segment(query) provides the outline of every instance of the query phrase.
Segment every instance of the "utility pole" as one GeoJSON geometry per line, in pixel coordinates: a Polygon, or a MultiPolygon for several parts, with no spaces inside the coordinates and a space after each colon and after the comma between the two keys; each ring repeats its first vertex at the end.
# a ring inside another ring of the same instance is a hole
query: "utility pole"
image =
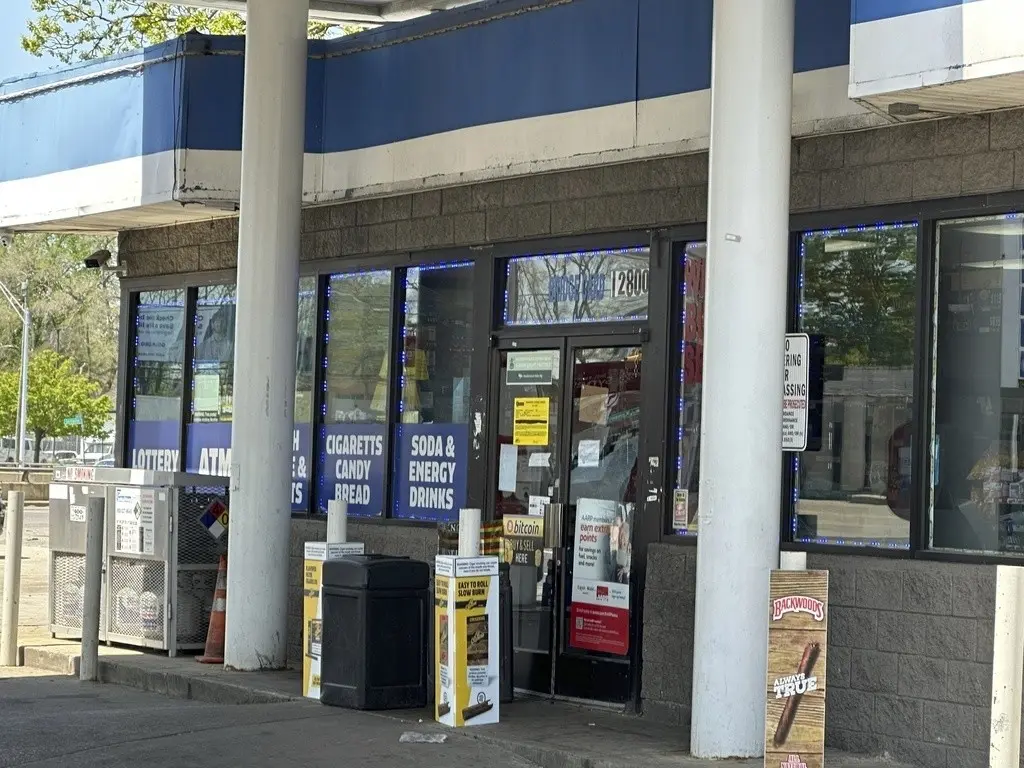
{"type": "Polygon", "coordinates": [[[31,316],[28,306],[28,282],[24,281],[22,287],[23,301],[20,301],[4,283],[0,282],[0,292],[15,312],[21,317],[23,325],[22,338],[21,372],[17,426],[17,459],[20,466],[25,466],[25,443],[27,435],[27,409],[28,387],[28,373],[31,337],[31,316]]]}

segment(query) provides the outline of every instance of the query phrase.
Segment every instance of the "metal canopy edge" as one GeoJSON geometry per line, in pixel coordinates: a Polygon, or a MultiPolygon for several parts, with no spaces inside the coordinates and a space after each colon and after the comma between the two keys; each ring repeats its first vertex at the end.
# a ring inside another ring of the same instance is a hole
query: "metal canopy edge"
{"type": "MultiPolygon", "coordinates": [[[[311,20],[335,24],[342,23],[354,23],[376,25],[408,20],[434,12],[447,10],[473,4],[480,0],[309,0],[309,15],[311,20]]],[[[244,12],[246,7],[245,0],[189,0],[185,5],[196,7],[244,12]]]]}

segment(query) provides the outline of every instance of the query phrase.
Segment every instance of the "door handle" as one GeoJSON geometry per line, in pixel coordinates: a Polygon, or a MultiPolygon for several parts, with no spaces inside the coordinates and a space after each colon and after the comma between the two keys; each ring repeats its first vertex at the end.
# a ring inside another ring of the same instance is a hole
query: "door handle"
{"type": "Polygon", "coordinates": [[[550,503],[545,506],[544,521],[544,547],[553,549],[562,547],[562,529],[564,505],[559,503],[550,503]]]}

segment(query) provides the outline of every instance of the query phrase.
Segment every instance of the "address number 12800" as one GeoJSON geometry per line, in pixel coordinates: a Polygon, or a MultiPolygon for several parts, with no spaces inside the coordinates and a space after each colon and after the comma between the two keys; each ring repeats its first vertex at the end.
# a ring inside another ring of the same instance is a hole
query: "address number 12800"
{"type": "Polygon", "coordinates": [[[615,298],[631,298],[645,296],[649,291],[649,269],[645,268],[623,270],[615,270],[611,272],[611,295],[615,298]]]}

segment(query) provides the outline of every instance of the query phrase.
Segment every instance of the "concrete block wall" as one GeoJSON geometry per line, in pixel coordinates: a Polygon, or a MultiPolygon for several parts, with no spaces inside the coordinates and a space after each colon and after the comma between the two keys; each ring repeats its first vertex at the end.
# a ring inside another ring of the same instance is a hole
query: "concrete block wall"
{"type": "Polygon", "coordinates": [[[996,566],[989,566],[854,556],[810,555],[807,567],[830,570],[830,611],[826,740],[829,746],[855,752],[891,755],[896,760],[931,767],[985,768],[988,759],[996,566]]]}
{"type": "Polygon", "coordinates": [[[641,705],[643,716],[655,721],[681,727],[688,744],[691,706],[693,659],[693,639],[696,579],[696,547],[671,544],[654,544],[649,547],[646,585],[643,596],[642,675],[641,705]]]}
{"type": "MultiPolygon", "coordinates": [[[[984,768],[988,763],[995,580],[995,567],[850,555],[810,555],[807,567],[830,570],[830,617],[826,739],[828,746],[846,751],[889,756],[901,762],[937,768],[984,768]]],[[[691,711],[696,550],[692,547],[659,543],[650,547],[644,605],[642,698],[643,716],[688,729],[691,711]]]]}

